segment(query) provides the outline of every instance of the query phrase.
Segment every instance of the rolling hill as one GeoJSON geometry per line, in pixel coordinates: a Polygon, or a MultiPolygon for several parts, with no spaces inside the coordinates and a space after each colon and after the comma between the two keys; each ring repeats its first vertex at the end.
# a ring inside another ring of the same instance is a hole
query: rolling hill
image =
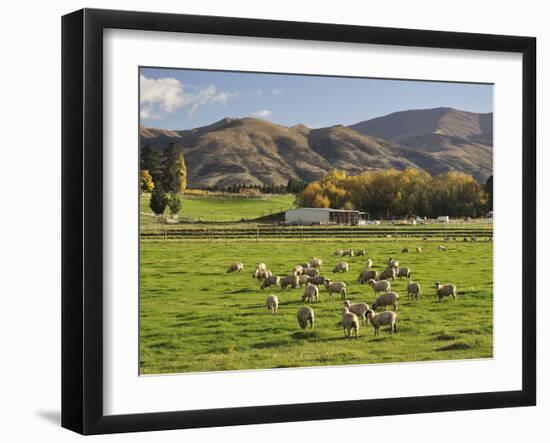
{"type": "Polygon", "coordinates": [[[332,168],[342,169],[352,175],[368,170],[414,167],[426,170],[434,174],[452,169],[467,172],[483,182],[492,172],[492,114],[474,114],[447,108],[399,112],[348,126],[338,125],[325,128],[311,129],[304,125],[289,127],[278,125],[262,119],[248,118],[235,119],[226,118],[211,125],[182,131],[140,127],[140,146],[150,145],[160,150],[172,142],[182,147],[186,159],[189,187],[225,186],[243,183],[257,185],[266,184],[285,185],[290,178],[312,181],[320,178],[332,168]]]}

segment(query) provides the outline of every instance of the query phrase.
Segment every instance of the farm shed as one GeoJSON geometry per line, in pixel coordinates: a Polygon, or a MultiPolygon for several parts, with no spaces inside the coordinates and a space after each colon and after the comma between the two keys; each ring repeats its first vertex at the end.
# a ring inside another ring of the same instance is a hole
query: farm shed
{"type": "Polygon", "coordinates": [[[346,210],[326,208],[298,208],[294,209],[291,209],[285,212],[285,222],[291,224],[300,224],[304,225],[321,224],[347,224],[351,225],[364,224],[366,217],[366,213],[355,210],[346,210]]]}

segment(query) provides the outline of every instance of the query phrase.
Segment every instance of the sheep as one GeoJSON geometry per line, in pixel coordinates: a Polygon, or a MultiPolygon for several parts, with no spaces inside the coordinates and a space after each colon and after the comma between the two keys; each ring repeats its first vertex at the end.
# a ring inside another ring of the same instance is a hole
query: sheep
{"type": "Polygon", "coordinates": [[[310,277],[309,282],[309,283],[313,284],[317,286],[321,285],[325,285],[329,283],[330,283],[330,279],[327,278],[323,276],[317,276],[315,277],[310,277]]]}
{"type": "Polygon", "coordinates": [[[238,272],[243,272],[244,270],[244,266],[242,262],[237,262],[235,263],[234,263],[228,268],[227,273],[238,272]]]}
{"type": "Polygon", "coordinates": [[[367,282],[371,279],[377,280],[379,276],[379,272],[371,269],[368,269],[361,272],[358,278],[358,283],[363,284],[367,282]]]}
{"type": "Polygon", "coordinates": [[[412,273],[411,269],[406,267],[402,267],[404,268],[399,268],[397,274],[398,277],[403,277],[410,278],[412,273]]]}
{"type": "Polygon", "coordinates": [[[282,289],[286,289],[289,285],[290,286],[294,289],[298,288],[299,282],[299,276],[293,274],[285,277],[280,280],[280,285],[282,289]]]}
{"type": "Polygon", "coordinates": [[[256,277],[258,281],[265,279],[272,276],[273,275],[271,271],[267,270],[261,270],[257,273],[256,277]]]}
{"type": "Polygon", "coordinates": [[[417,247],[416,250],[417,253],[422,253],[423,252],[421,247],[417,247]]]}
{"type": "Polygon", "coordinates": [[[443,245],[439,245],[438,247],[438,251],[448,251],[448,248],[447,247],[443,245]]]}
{"type": "Polygon", "coordinates": [[[401,253],[408,253],[409,251],[408,247],[404,247],[401,251],[401,253]]]}
{"type": "Polygon", "coordinates": [[[294,266],[292,272],[294,275],[301,276],[303,274],[303,270],[304,270],[302,266],[298,264],[299,265],[294,266]]]}
{"type": "Polygon", "coordinates": [[[346,295],[346,284],[343,282],[329,282],[324,284],[327,290],[328,291],[329,299],[332,299],[332,292],[336,292],[340,294],[342,299],[345,299],[346,295]]]}
{"type": "Polygon", "coordinates": [[[392,257],[389,257],[389,259],[387,265],[387,269],[394,269],[399,268],[399,261],[394,260],[392,257]]]}
{"type": "Polygon", "coordinates": [[[311,330],[314,326],[314,313],[313,309],[307,306],[304,306],[298,310],[297,317],[297,318],[299,325],[302,329],[306,329],[308,322],[310,325],[311,330]]]}
{"type": "Polygon", "coordinates": [[[259,275],[263,272],[267,271],[267,265],[266,267],[265,263],[258,263],[256,266],[254,273],[252,274],[252,278],[258,278],[259,275]]]}
{"type": "Polygon", "coordinates": [[[344,252],[344,251],[340,249],[341,250],[336,250],[333,255],[336,256],[341,256],[339,257],[343,256],[344,252]]]}
{"type": "Polygon", "coordinates": [[[396,292],[387,292],[379,296],[378,296],[374,303],[373,302],[372,309],[375,310],[380,307],[384,307],[391,305],[396,312],[398,304],[399,296],[396,292]]]}
{"type": "Polygon", "coordinates": [[[377,282],[377,281],[373,279],[369,279],[367,283],[372,287],[376,295],[379,292],[389,292],[391,288],[391,285],[389,281],[385,280],[381,280],[377,282]]]}
{"type": "Polygon", "coordinates": [[[340,262],[338,263],[337,263],[333,270],[333,273],[342,272],[348,272],[349,270],[349,265],[345,262],[340,262]]]}
{"type": "Polygon", "coordinates": [[[323,263],[322,259],[321,259],[314,257],[313,257],[310,262],[310,267],[313,268],[318,268],[318,269],[322,268],[323,263]]]}
{"type": "Polygon", "coordinates": [[[305,274],[304,274],[299,277],[299,286],[302,287],[303,287],[303,285],[308,283],[312,277],[309,276],[305,274]]]}
{"type": "Polygon", "coordinates": [[[315,277],[319,275],[319,271],[317,268],[313,268],[307,267],[309,268],[303,268],[303,273],[301,274],[305,274],[311,277],[315,277]]]}
{"type": "Polygon", "coordinates": [[[354,334],[356,339],[358,339],[359,327],[359,321],[357,315],[353,313],[345,306],[342,318],[342,324],[344,332],[344,338],[351,338],[351,331],[353,328],[354,334]]]}
{"type": "Polygon", "coordinates": [[[383,271],[379,274],[379,278],[380,280],[384,280],[390,278],[393,280],[395,280],[396,275],[397,277],[397,272],[395,268],[389,268],[383,271]]]}
{"type": "Polygon", "coordinates": [[[353,257],[354,255],[354,251],[350,249],[351,250],[345,250],[342,255],[344,256],[348,256],[353,257]]]}
{"type": "Polygon", "coordinates": [[[279,301],[277,296],[273,294],[272,294],[267,297],[266,302],[266,306],[270,313],[272,314],[276,314],[278,310],[278,305],[279,301]]]}
{"type": "Polygon", "coordinates": [[[312,302],[311,303],[320,301],[319,300],[319,292],[318,287],[309,283],[308,283],[302,296],[302,301],[312,302]]]}
{"type": "Polygon", "coordinates": [[[367,303],[362,303],[364,302],[351,304],[349,300],[345,300],[344,302],[344,306],[348,308],[351,312],[355,314],[362,319],[362,325],[366,325],[367,320],[366,319],[366,313],[369,309],[369,307],[367,303]]]}
{"type": "Polygon", "coordinates": [[[355,256],[364,256],[366,255],[366,251],[364,250],[358,250],[356,251],[355,252],[355,256]]]}
{"type": "Polygon", "coordinates": [[[440,281],[436,281],[434,285],[436,289],[436,294],[437,292],[439,302],[443,302],[442,301],[445,296],[451,296],[454,302],[457,298],[457,290],[455,285],[453,284],[449,284],[441,285],[440,281]]]}
{"type": "Polygon", "coordinates": [[[412,280],[408,282],[407,289],[407,295],[409,299],[411,298],[415,298],[418,300],[420,297],[420,285],[412,280]]]}
{"type": "Polygon", "coordinates": [[[280,277],[272,275],[271,275],[264,280],[261,286],[261,289],[270,288],[273,286],[276,288],[280,287],[280,277]]]}
{"type": "Polygon", "coordinates": [[[310,268],[310,264],[308,263],[302,263],[301,265],[303,269],[305,269],[310,268]]]}
{"type": "Polygon", "coordinates": [[[390,325],[390,334],[397,332],[396,324],[397,320],[397,314],[391,311],[387,311],[379,313],[376,313],[369,309],[366,314],[367,318],[374,328],[374,335],[378,335],[381,326],[390,325]]]}
{"type": "Polygon", "coordinates": [[[369,258],[367,261],[367,266],[365,267],[370,268],[373,266],[373,260],[369,258]]]}

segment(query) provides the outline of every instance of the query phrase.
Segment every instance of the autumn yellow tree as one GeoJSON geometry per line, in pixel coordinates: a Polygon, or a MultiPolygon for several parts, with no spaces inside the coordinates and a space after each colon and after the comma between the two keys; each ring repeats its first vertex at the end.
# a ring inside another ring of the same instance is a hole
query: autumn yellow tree
{"type": "Polygon", "coordinates": [[[155,185],[153,181],[152,177],[148,170],[140,170],[140,188],[142,192],[150,192],[154,189],[155,185]]]}

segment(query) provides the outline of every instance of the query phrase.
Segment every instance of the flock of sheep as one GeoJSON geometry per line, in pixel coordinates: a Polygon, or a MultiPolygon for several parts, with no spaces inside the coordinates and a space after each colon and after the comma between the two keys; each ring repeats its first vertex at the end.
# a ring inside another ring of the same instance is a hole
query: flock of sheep
{"type": "MultiPolygon", "coordinates": [[[[420,300],[421,290],[419,283],[410,280],[412,271],[409,267],[400,267],[399,261],[389,257],[384,271],[372,270],[373,262],[369,257],[366,264],[366,268],[359,274],[357,281],[361,284],[369,284],[377,297],[371,307],[365,302],[351,303],[347,298],[346,283],[341,281],[335,281],[320,274],[324,263],[321,259],[314,257],[309,262],[295,265],[290,274],[284,277],[280,277],[272,274],[264,263],[257,264],[251,276],[261,282],[260,289],[273,288],[277,289],[298,288],[304,288],[301,300],[306,303],[320,303],[320,288],[324,287],[327,291],[328,299],[332,301],[334,293],[339,294],[344,305],[341,321],[345,338],[358,337],[359,333],[360,321],[365,326],[369,323],[373,326],[375,335],[379,334],[379,329],[383,326],[389,326],[390,333],[397,332],[397,312],[399,296],[396,292],[392,292],[390,280],[402,277],[409,279],[407,286],[407,298],[420,300]],[[381,308],[385,309],[381,312],[376,312],[381,308]],[[387,307],[393,310],[387,311],[387,307]]],[[[299,307],[297,314],[298,324],[303,330],[309,325],[312,329],[315,322],[315,312],[310,306],[299,307]]],[[[454,284],[441,284],[438,280],[434,285],[436,294],[440,302],[446,297],[450,297],[456,302],[457,290],[454,284]]],[[[266,300],[266,306],[271,314],[277,314],[279,303],[278,295],[270,294],[266,300]]],[[[333,255],[341,257],[365,256],[365,250],[337,250],[333,255]]],[[[333,273],[340,273],[349,272],[349,266],[347,262],[339,261],[333,269],[333,273]]],[[[228,268],[227,273],[244,272],[244,266],[242,262],[236,262],[228,268]]],[[[439,245],[437,250],[443,252],[448,250],[445,246],[439,245]]],[[[423,253],[422,248],[416,247],[416,253],[423,253]]],[[[402,253],[410,252],[408,248],[403,248],[402,253]]]]}

